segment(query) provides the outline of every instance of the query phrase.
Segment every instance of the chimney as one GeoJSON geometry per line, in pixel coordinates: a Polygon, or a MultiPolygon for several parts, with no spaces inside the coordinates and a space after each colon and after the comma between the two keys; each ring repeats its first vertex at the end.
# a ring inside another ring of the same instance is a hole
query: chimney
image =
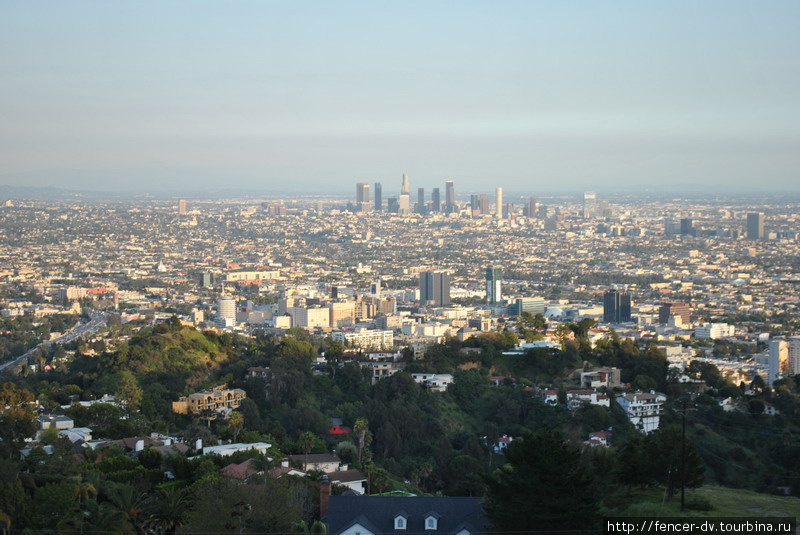
{"type": "Polygon", "coordinates": [[[290,467],[289,466],[289,461],[287,460],[282,460],[281,463],[281,467],[286,468],[290,467]]]}
{"type": "Polygon", "coordinates": [[[139,452],[143,450],[144,448],[144,440],[142,439],[140,439],[136,441],[135,446],[135,452],[139,452]]]}
{"type": "Polygon", "coordinates": [[[320,519],[324,518],[327,514],[329,508],[329,504],[331,493],[331,483],[327,475],[323,475],[320,482],[320,519]]]}
{"type": "Polygon", "coordinates": [[[203,449],[202,439],[197,439],[195,442],[195,447],[193,448],[197,451],[199,451],[203,449]]]}

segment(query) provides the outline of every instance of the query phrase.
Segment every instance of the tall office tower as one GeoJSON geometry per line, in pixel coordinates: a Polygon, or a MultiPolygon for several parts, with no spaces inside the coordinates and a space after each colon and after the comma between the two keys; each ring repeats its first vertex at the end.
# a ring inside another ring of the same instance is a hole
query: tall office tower
{"type": "Polygon", "coordinates": [[[418,188],[417,211],[417,213],[422,214],[426,214],[426,209],[424,192],[424,188],[418,188]]]}
{"type": "Polygon", "coordinates": [[[762,240],[765,236],[765,217],[763,213],[749,213],[747,216],[747,238],[751,240],[762,240]]]}
{"type": "Polygon", "coordinates": [[[394,197],[389,197],[388,200],[387,205],[387,209],[389,213],[398,213],[399,211],[399,204],[398,199],[394,197]]]}
{"type": "Polygon", "coordinates": [[[591,191],[584,192],[583,211],[583,219],[589,219],[596,217],[596,193],[591,191]]]}
{"type": "Polygon", "coordinates": [[[681,321],[683,325],[689,325],[691,312],[689,303],[673,302],[665,302],[660,305],[659,310],[659,324],[668,324],[670,316],[680,317],[681,321]]]}
{"type": "Polygon", "coordinates": [[[217,324],[224,326],[231,326],[235,324],[236,316],[236,302],[234,298],[222,296],[217,301],[217,311],[216,320],[217,324]]]}
{"type": "Polygon", "coordinates": [[[370,294],[376,297],[380,297],[381,292],[382,282],[380,278],[379,278],[375,281],[371,282],[370,287],[370,294]]]}
{"type": "Polygon", "coordinates": [[[631,301],[629,293],[622,293],[616,290],[609,290],[604,293],[604,305],[603,318],[605,323],[617,324],[631,322],[631,301]]]}
{"type": "Polygon", "coordinates": [[[359,212],[369,212],[371,207],[369,200],[369,184],[367,183],[360,182],[356,184],[356,210],[359,212]]]}
{"type": "Polygon", "coordinates": [[[187,213],[186,204],[186,200],[182,199],[179,200],[178,211],[179,215],[183,215],[187,213]]]}
{"type": "Polygon", "coordinates": [[[490,214],[489,209],[489,199],[487,195],[481,193],[480,198],[480,210],[482,215],[488,215],[490,214]]]}
{"type": "Polygon", "coordinates": [[[213,287],[215,280],[213,272],[203,272],[200,276],[200,285],[203,287],[213,287]]]}
{"type": "Polygon", "coordinates": [[[496,190],[496,209],[495,214],[498,219],[503,219],[503,189],[499,186],[496,190]]]}
{"type": "Polygon", "coordinates": [[[399,196],[398,203],[398,214],[407,214],[411,213],[411,207],[410,194],[404,193],[399,196]]]}
{"type": "Polygon", "coordinates": [[[451,302],[450,299],[450,275],[444,272],[429,270],[421,273],[419,278],[420,290],[420,301],[424,304],[430,304],[434,306],[449,306],[451,302]]]}
{"type": "Polygon", "coordinates": [[[404,172],[402,178],[401,190],[401,194],[410,194],[410,187],[408,175],[404,172]]]}
{"type": "Polygon", "coordinates": [[[771,386],[779,377],[781,373],[782,364],[788,360],[789,354],[789,342],[781,338],[771,339],[769,346],[769,354],[766,386],[771,386]]]}
{"type": "Polygon", "coordinates": [[[485,276],[486,282],[486,299],[487,303],[495,305],[499,303],[502,299],[502,269],[491,266],[486,268],[486,272],[485,276]]]}
{"type": "Polygon", "coordinates": [[[547,219],[548,217],[548,207],[545,205],[539,205],[538,210],[538,218],[543,219],[547,219]]]}
{"type": "Polygon", "coordinates": [[[789,353],[787,374],[792,376],[800,374],[800,336],[789,337],[788,344],[789,342],[789,353]]]}
{"type": "Polygon", "coordinates": [[[361,203],[369,201],[369,183],[360,182],[356,184],[356,203],[360,205],[361,203]]]}
{"type": "Polygon", "coordinates": [[[431,212],[440,212],[441,210],[440,192],[439,188],[433,188],[432,195],[431,212]]]}
{"type": "Polygon", "coordinates": [[[537,213],[537,205],[536,198],[531,196],[528,204],[527,215],[530,218],[536,218],[538,214],[537,213]]]}
{"type": "Polygon", "coordinates": [[[680,221],[680,234],[683,236],[690,235],[694,235],[693,222],[692,218],[682,218],[680,221]]]}
{"type": "Polygon", "coordinates": [[[378,212],[382,211],[382,185],[379,181],[374,184],[375,193],[374,196],[374,210],[378,212]]]}
{"type": "Polygon", "coordinates": [[[512,203],[505,203],[503,210],[503,214],[504,218],[511,219],[513,218],[514,212],[514,207],[512,203]]]}
{"type": "Polygon", "coordinates": [[[446,204],[445,213],[453,213],[457,211],[456,203],[455,198],[454,181],[445,181],[446,189],[446,204]]]}
{"type": "Polygon", "coordinates": [[[473,215],[477,214],[480,209],[479,199],[479,195],[470,195],[470,206],[471,214],[473,215]]]}

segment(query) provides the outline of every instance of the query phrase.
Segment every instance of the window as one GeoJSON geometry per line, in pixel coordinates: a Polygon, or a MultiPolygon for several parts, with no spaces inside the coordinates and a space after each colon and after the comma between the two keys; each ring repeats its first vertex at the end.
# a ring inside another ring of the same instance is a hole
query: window
{"type": "Polygon", "coordinates": [[[437,528],[437,519],[433,516],[429,516],[426,518],[425,529],[428,530],[436,530],[437,528]]]}
{"type": "Polygon", "coordinates": [[[395,517],[395,529],[398,530],[405,530],[406,528],[406,519],[402,516],[399,516],[395,517]]]}

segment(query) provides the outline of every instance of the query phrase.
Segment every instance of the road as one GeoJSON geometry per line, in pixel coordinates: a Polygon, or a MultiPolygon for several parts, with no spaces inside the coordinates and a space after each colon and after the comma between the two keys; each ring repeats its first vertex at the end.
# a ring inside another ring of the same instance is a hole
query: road
{"type": "Polygon", "coordinates": [[[101,328],[105,327],[108,315],[102,312],[92,312],[90,315],[90,321],[76,326],[68,332],[55,339],[41,343],[24,354],[11,361],[0,364],[0,373],[4,372],[6,369],[14,367],[24,360],[25,361],[39,349],[46,349],[52,344],[65,344],[76,340],[82,336],[87,334],[91,335],[101,328]]]}

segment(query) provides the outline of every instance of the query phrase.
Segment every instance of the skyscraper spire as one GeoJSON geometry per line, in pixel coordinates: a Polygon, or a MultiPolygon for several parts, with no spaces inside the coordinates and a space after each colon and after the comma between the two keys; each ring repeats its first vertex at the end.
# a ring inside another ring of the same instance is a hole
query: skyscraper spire
{"type": "Polygon", "coordinates": [[[410,194],[410,190],[409,179],[407,173],[403,173],[402,179],[401,194],[410,194]]]}

